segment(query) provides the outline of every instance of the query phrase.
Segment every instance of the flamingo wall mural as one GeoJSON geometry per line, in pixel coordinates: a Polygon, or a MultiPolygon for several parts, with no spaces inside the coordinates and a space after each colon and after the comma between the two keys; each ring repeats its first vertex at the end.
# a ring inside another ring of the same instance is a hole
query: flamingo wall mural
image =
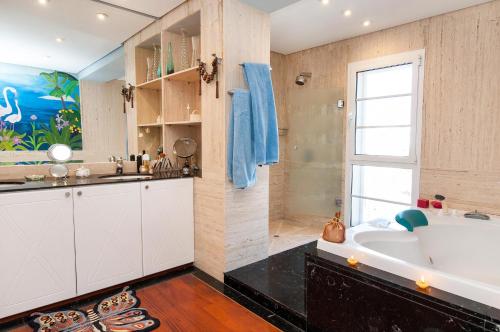
{"type": "Polygon", "coordinates": [[[80,105],[79,80],[70,74],[56,71],[0,63],[0,151],[28,151],[47,150],[50,145],[57,143],[67,144],[74,150],[82,150],[82,135],[80,105]]]}

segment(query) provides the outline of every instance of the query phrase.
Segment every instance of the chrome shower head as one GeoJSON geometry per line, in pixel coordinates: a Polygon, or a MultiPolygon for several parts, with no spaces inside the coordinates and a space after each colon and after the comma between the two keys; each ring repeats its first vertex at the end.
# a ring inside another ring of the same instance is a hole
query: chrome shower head
{"type": "Polygon", "coordinates": [[[296,78],[295,83],[298,85],[302,86],[306,83],[307,79],[312,77],[312,73],[308,72],[301,72],[296,78]]]}

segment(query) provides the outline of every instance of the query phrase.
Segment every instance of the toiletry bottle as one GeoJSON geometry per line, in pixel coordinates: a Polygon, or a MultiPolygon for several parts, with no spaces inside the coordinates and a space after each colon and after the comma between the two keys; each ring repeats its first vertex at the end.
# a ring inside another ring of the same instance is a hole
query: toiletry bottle
{"type": "Polygon", "coordinates": [[[140,169],[142,165],[142,155],[138,154],[136,158],[137,172],[138,173],[140,173],[140,169]]]}
{"type": "Polygon", "coordinates": [[[446,197],[442,195],[438,194],[437,194],[433,197],[441,203],[441,207],[439,208],[443,209],[440,211],[444,214],[448,214],[448,208],[446,200],[445,202],[446,197]]]}
{"type": "Polygon", "coordinates": [[[149,154],[145,153],[145,151],[143,151],[143,154],[142,159],[144,168],[146,173],[149,172],[150,164],[151,159],[150,158],[149,154]]]}

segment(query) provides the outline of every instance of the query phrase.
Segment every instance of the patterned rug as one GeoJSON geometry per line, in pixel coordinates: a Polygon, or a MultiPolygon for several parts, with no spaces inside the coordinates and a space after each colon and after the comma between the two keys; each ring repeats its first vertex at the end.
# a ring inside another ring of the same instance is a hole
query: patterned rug
{"type": "Polygon", "coordinates": [[[160,325],[159,321],[148,314],[147,310],[143,308],[139,308],[140,302],[133,290],[129,290],[126,286],[122,292],[113,296],[106,298],[99,302],[91,309],[86,310],[86,313],[78,310],[66,310],[47,313],[32,313],[32,319],[29,324],[36,332],[93,332],[116,331],[124,332],[131,331],[141,331],[145,332],[154,330],[160,325]]]}

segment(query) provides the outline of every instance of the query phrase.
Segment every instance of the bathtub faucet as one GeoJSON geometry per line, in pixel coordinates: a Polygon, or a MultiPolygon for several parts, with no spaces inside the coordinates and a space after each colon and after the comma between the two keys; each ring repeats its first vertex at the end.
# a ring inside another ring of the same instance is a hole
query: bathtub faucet
{"type": "Polygon", "coordinates": [[[467,218],[483,220],[489,220],[490,218],[488,215],[481,213],[476,210],[473,212],[469,212],[464,214],[464,217],[467,218]]]}

